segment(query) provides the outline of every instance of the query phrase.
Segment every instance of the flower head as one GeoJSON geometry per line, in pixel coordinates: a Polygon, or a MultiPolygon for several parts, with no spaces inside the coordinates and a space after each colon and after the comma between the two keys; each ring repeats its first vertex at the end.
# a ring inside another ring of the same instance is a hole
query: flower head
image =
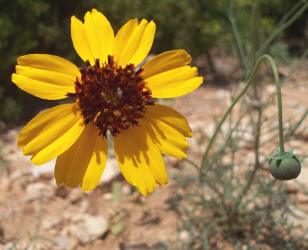
{"type": "Polygon", "coordinates": [[[71,36],[75,50],[85,62],[87,66],[79,68],[72,63],[62,58],[46,54],[31,54],[19,57],[17,61],[16,72],[12,76],[12,81],[20,88],[40,98],[52,100],[72,98],[74,103],[60,105],[42,112],[30,121],[21,131],[18,138],[18,146],[22,148],[25,155],[32,155],[31,159],[34,164],[41,165],[57,157],[55,169],[55,177],[58,185],[63,184],[68,187],[80,186],[83,191],[91,190],[97,186],[104,170],[107,158],[107,143],[108,130],[113,137],[116,157],[121,171],[127,181],[138,188],[144,196],[153,191],[157,183],[164,186],[168,181],[162,154],[170,155],[181,159],[186,157],[185,152],[188,146],[185,138],[192,136],[191,130],[185,118],[173,109],[156,103],[154,98],[172,98],[186,94],[198,88],[202,81],[202,77],[198,77],[197,68],[188,66],[192,58],[183,50],[168,51],[156,56],[140,67],[137,67],[146,57],[152,45],[156,27],[154,21],[148,22],[144,19],[139,23],[137,19],[129,20],[115,35],[109,22],[103,14],[94,9],[85,15],[83,23],[75,17],[71,17],[71,36]]]}

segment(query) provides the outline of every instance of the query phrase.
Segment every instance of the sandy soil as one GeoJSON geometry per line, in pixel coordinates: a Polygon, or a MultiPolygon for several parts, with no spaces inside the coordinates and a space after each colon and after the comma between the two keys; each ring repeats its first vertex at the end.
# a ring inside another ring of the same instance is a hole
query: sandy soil
{"type": "MultiPolygon", "coordinates": [[[[170,201],[174,194],[176,182],[173,177],[181,173],[180,162],[167,156],[165,160],[170,181],[166,187],[162,188],[158,187],[155,192],[147,197],[142,197],[135,189],[128,185],[122,177],[117,175],[102,183],[92,192],[84,193],[77,189],[70,190],[63,187],[56,187],[52,171],[52,166],[47,166],[47,170],[39,173],[33,169],[45,167],[34,167],[28,158],[22,155],[16,144],[16,139],[20,128],[14,128],[1,135],[5,163],[1,163],[0,176],[0,249],[49,249],[119,249],[123,250],[148,249],[162,249],[158,242],[165,242],[175,240],[179,237],[185,239],[185,233],[178,232],[177,224],[178,220],[170,201]]],[[[213,117],[221,116],[229,103],[230,94],[228,87],[218,88],[211,86],[205,86],[190,94],[175,100],[168,100],[163,103],[175,108],[187,117],[196,137],[189,140],[190,144],[189,158],[199,161],[207,141],[200,141],[201,134],[212,135],[214,128],[214,122],[213,117]]],[[[308,61],[297,68],[295,74],[283,85],[284,118],[296,121],[308,108],[308,61]]],[[[307,121],[301,126],[298,139],[290,142],[289,146],[295,148],[298,154],[306,154],[308,136],[307,121]]],[[[308,196],[303,194],[300,190],[296,190],[295,197],[298,205],[308,209],[308,196]]],[[[308,183],[308,169],[304,167],[299,179],[304,183],[308,183]]],[[[269,82],[264,88],[267,96],[275,91],[275,85],[269,82]]],[[[276,106],[272,105],[265,114],[269,116],[277,113],[276,106]]],[[[281,72],[288,72],[288,68],[280,67],[281,72]]],[[[253,148],[246,148],[252,152],[253,148]]]]}

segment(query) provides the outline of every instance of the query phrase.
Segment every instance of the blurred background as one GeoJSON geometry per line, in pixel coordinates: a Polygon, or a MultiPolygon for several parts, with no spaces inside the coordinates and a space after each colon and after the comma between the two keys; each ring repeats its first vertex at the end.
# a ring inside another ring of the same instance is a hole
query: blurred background
{"type": "Polygon", "coordinates": [[[278,65],[279,73],[283,85],[286,141],[289,148],[295,148],[303,163],[307,165],[307,133],[308,53],[308,3],[304,0],[218,0],[88,0],[18,0],[10,1],[0,0],[0,219],[0,248],[7,249],[222,249],[308,249],[306,236],[308,204],[307,174],[304,169],[299,181],[292,181],[287,184],[275,182],[267,171],[267,156],[271,155],[278,146],[277,113],[274,84],[270,66],[262,66],[253,88],[235,110],[220,132],[217,143],[211,152],[206,174],[201,169],[200,164],[210,137],[223,113],[247,80],[259,56],[265,53],[272,55],[278,65]],[[86,11],[95,7],[107,17],[116,31],[128,20],[135,17],[155,21],[157,28],[151,54],[155,55],[171,49],[184,49],[190,53],[205,83],[198,91],[176,100],[164,100],[164,104],[172,106],[188,117],[195,136],[190,140],[189,159],[181,162],[171,158],[165,157],[170,182],[165,189],[158,188],[149,198],[141,197],[135,189],[127,185],[119,174],[113,152],[110,150],[110,175],[104,173],[103,183],[91,193],[82,193],[79,189],[69,190],[55,185],[52,173],[53,162],[37,170],[15,145],[18,132],[25,123],[41,110],[58,103],[39,99],[18,89],[11,81],[17,57],[31,53],[41,53],[57,55],[82,65],[81,61],[73,47],[70,35],[70,18],[74,15],[82,20],[86,11]]]}
{"type": "MultiPolygon", "coordinates": [[[[14,69],[17,57],[29,53],[44,53],[57,55],[73,61],[80,65],[80,60],[73,47],[70,36],[70,17],[74,15],[83,20],[83,16],[86,10],[96,8],[106,15],[116,30],[128,20],[134,17],[156,20],[157,28],[155,39],[151,53],[160,53],[167,50],[182,48],[188,51],[193,57],[195,62],[200,58],[204,58],[206,64],[201,66],[201,71],[208,74],[219,74],[219,69],[215,64],[213,56],[235,55],[235,47],[233,41],[232,28],[228,17],[227,8],[230,0],[206,0],[202,1],[192,0],[160,0],[156,1],[128,0],[92,0],[88,1],[74,0],[59,1],[55,0],[21,0],[7,1],[1,0],[0,19],[0,51],[1,55],[0,62],[0,105],[1,109],[0,120],[6,124],[16,124],[32,116],[39,106],[35,104],[39,101],[11,84],[10,76],[14,69]]],[[[286,62],[289,56],[299,56],[307,46],[308,41],[307,26],[307,12],[281,33],[272,45],[271,52],[286,62]]],[[[260,13],[258,41],[260,43],[270,34],[281,18],[298,1],[294,0],[275,0],[271,1],[259,0],[259,7],[260,13]]],[[[254,1],[244,0],[234,1],[235,16],[241,37],[246,41],[251,39],[251,10],[254,1]]]]}

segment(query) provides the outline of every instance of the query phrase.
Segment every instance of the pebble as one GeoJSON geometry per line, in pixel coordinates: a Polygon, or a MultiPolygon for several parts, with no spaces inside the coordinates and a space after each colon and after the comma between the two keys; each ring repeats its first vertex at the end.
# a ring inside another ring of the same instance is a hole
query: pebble
{"type": "Polygon", "coordinates": [[[187,241],[189,238],[189,233],[185,230],[183,231],[181,231],[179,235],[179,238],[183,241],[187,241]]]}
{"type": "Polygon", "coordinates": [[[85,215],[85,224],[87,231],[90,235],[90,238],[94,240],[101,236],[107,232],[109,228],[109,225],[107,221],[104,217],[100,216],[95,216],[85,215]]]}
{"type": "Polygon", "coordinates": [[[72,214],[72,219],[75,223],[70,225],[68,229],[67,230],[68,233],[76,238],[77,238],[80,243],[85,244],[93,241],[104,235],[109,229],[109,224],[107,220],[102,216],[93,216],[85,214],[74,214],[73,216],[72,214]]]}
{"type": "Polygon", "coordinates": [[[62,249],[66,249],[66,250],[70,249],[74,249],[76,245],[76,242],[74,242],[69,238],[65,236],[57,236],[55,239],[55,241],[57,245],[58,248],[62,249]]]}
{"type": "Polygon", "coordinates": [[[43,222],[43,228],[48,230],[58,225],[63,221],[61,217],[60,216],[58,217],[52,218],[43,222]]]}
{"type": "Polygon", "coordinates": [[[121,173],[117,163],[117,160],[114,158],[110,158],[112,159],[108,159],[102,176],[100,180],[100,183],[104,183],[104,185],[109,184],[116,178],[121,174],[119,173],[121,173]]]}
{"type": "Polygon", "coordinates": [[[40,166],[37,166],[33,165],[31,169],[31,172],[34,177],[37,178],[51,179],[53,177],[54,173],[54,169],[56,161],[56,159],[54,159],[40,166]]]}
{"type": "Polygon", "coordinates": [[[26,189],[27,197],[24,199],[27,201],[31,201],[37,199],[38,199],[42,196],[52,197],[53,195],[53,188],[41,182],[37,182],[39,183],[32,183],[28,185],[27,185],[26,189]]]}
{"type": "Polygon", "coordinates": [[[68,192],[68,197],[67,197],[69,201],[73,204],[75,204],[79,202],[80,201],[81,201],[83,194],[83,192],[78,188],[74,188],[76,189],[71,189],[69,193],[68,192]]]}

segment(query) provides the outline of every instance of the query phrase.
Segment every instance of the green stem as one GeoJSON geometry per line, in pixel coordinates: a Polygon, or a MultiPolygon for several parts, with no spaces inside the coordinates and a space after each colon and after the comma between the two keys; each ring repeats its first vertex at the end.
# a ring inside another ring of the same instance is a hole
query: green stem
{"type": "MultiPolygon", "coordinates": [[[[259,42],[258,43],[259,37],[258,33],[259,15],[258,10],[259,2],[260,1],[256,0],[254,2],[253,0],[252,17],[252,22],[251,26],[252,34],[252,42],[251,40],[252,46],[252,64],[253,66],[256,62],[256,53],[259,42]]],[[[254,88],[256,89],[256,85],[254,88]]],[[[256,93],[256,90],[255,91],[256,93]]]]}
{"type": "Polygon", "coordinates": [[[247,72],[247,65],[245,57],[244,48],[242,42],[241,36],[240,36],[235,20],[233,10],[233,1],[230,1],[230,5],[228,13],[228,17],[231,24],[232,32],[234,40],[235,40],[236,48],[237,53],[243,68],[245,69],[245,72],[247,72]]]}
{"type": "Polygon", "coordinates": [[[261,107],[258,111],[258,121],[256,130],[255,149],[255,156],[256,154],[255,160],[256,158],[255,163],[253,171],[252,171],[246,184],[241,193],[237,199],[236,205],[233,208],[230,214],[231,217],[233,217],[238,210],[237,209],[239,205],[240,205],[243,198],[246,194],[250,188],[253,182],[255,176],[260,166],[259,157],[259,149],[260,139],[261,123],[262,111],[261,107]]]}
{"type": "Polygon", "coordinates": [[[228,115],[229,115],[233,108],[236,104],[246,92],[254,80],[256,76],[256,74],[261,64],[264,60],[266,60],[270,63],[273,73],[276,85],[277,93],[278,106],[278,110],[279,118],[278,116],[279,124],[279,130],[280,148],[280,152],[284,154],[284,141],[283,137],[282,108],[281,87],[280,85],[278,72],[274,61],[272,57],[268,55],[262,55],[258,60],[245,86],[243,89],[235,99],[225,113],[223,117],[217,126],[215,131],[209,142],[208,146],[205,153],[204,154],[202,159],[201,168],[203,169],[208,162],[208,155],[211,148],[212,147],[219,132],[228,115]]]}
{"type": "MultiPolygon", "coordinates": [[[[308,2],[306,2],[288,21],[282,24],[273,32],[271,34],[263,44],[259,50],[257,54],[258,55],[259,55],[263,54],[270,44],[276,37],[279,34],[297,20],[297,18],[301,16],[306,10],[308,7],[308,2]]],[[[284,20],[287,18],[283,18],[284,20]]],[[[289,13],[286,14],[289,15],[289,13]]]]}

